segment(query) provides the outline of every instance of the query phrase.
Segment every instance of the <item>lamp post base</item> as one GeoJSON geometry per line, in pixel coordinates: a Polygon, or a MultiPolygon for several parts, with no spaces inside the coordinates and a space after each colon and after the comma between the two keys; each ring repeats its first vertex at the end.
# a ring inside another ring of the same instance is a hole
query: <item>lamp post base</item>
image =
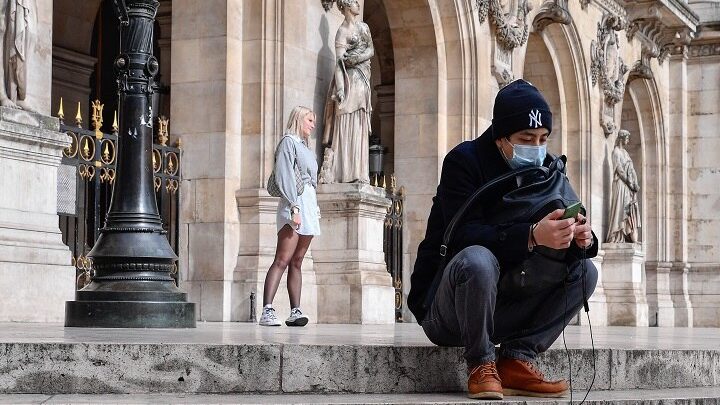
{"type": "Polygon", "coordinates": [[[114,301],[67,301],[65,308],[65,327],[119,328],[196,328],[195,313],[195,304],[186,302],[114,301]]]}

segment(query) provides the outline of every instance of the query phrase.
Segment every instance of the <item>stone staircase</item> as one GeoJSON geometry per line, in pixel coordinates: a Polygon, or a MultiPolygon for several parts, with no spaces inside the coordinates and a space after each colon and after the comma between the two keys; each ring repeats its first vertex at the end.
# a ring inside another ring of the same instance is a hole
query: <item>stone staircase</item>
{"type": "MultiPolygon", "coordinates": [[[[247,324],[201,324],[197,330],[151,330],[73,329],[54,325],[0,324],[0,403],[100,403],[104,402],[244,403],[480,403],[464,396],[466,377],[461,349],[436,347],[427,342],[417,325],[386,326],[312,325],[304,329],[264,328],[247,324]]],[[[720,335],[716,329],[598,328],[595,356],[596,374],[590,403],[711,404],[720,403],[720,335]]],[[[567,330],[575,401],[581,400],[593,377],[593,353],[588,347],[586,328],[572,327],[567,330]]],[[[568,358],[561,341],[539,358],[538,365],[548,376],[568,378],[568,358]]],[[[567,403],[569,398],[559,401],[508,397],[507,403],[567,403]]]]}

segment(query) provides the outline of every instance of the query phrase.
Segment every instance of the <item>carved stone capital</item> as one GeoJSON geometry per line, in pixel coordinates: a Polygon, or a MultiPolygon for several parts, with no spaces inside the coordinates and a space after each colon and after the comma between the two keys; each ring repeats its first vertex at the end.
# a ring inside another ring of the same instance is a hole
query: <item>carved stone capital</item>
{"type": "Polygon", "coordinates": [[[649,61],[649,56],[648,58],[642,57],[641,60],[636,61],[630,71],[628,75],[628,84],[634,80],[639,79],[645,79],[649,80],[653,78],[653,74],[652,70],[647,61],[649,61]]]}
{"type": "Polygon", "coordinates": [[[568,9],[568,0],[547,0],[541,5],[540,9],[533,22],[533,27],[538,32],[542,32],[549,24],[557,23],[566,25],[573,21],[568,9]]]}
{"type": "Polygon", "coordinates": [[[687,52],[686,47],[695,36],[695,32],[697,28],[697,17],[683,6],[674,5],[669,3],[641,0],[628,4],[628,18],[630,22],[627,31],[627,37],[630,42],[637,37],[641,43],[643,52],[653,58],[657,58],[661,65],[669,54],[683,54],[687,52]]]}

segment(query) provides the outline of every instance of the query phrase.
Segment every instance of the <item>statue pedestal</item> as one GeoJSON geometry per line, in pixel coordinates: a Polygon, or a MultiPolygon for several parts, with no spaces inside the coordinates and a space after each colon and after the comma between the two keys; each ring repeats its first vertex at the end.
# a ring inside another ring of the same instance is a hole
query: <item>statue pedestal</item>
{"type": "MultiPolygon", "coordinates": [[[[255,292],[255,305],[256,321],[260,318],[262,310],[264,283],[267,272],[274,259],[277,241],[276,215],[279,198],[269,196],[265,189],[239,190],[236,194],[240,226],[240,244],[236,267],[233,273],[231,303],[231,321],[250,321],[250,293],[255,292]]],[[[309,317],[311,323],[317,322],[317,293],[316,280],[312,256],[318,241],[314,238],[303,261],[302,268],[301,310],[309,317]]],[[[286,278],[287,270],[281,280],[273,304],[281,321],[289,315],[290,309],[286,278]]]]}
{"type": "Polygon", "coordinates": [[[603,283],[605,294],[607,298],[607,307],[608,325],[635,326],[648,326],[648,306],[646,298],[646,283],[643,264],[644,256],[639,245],[627,243],[606,243],[602,246],[604,250],[603,265],[603,283]]]}
{"type": "Polygon", "coordinates": [[[60,322],[64,319],[65,301],[73,299],[75,290],[75,269],[71,265],[71,254],[69,248],[63,244],[57,213],[57,172],[63,148],[70,145],[68,137],[58,131],[58,119],[24,111],[0,107],[0,258],[0,292],[4,305],[0,305],[0,322],[14,321],[23,322],[60,322]]]}
{"type": "Polygon", "coordinates": [[[318,201],[321,212],[321,236],[315,238],[312,244],[313,257],[317,282],[318,308],[318,323],[328,323],[394,324],[395,294],[391,277],[384,262],[383,243],[383,225],[390,203],[383,189],[366,184],[349,183],[321,184],[318,189],[318,201]]]}

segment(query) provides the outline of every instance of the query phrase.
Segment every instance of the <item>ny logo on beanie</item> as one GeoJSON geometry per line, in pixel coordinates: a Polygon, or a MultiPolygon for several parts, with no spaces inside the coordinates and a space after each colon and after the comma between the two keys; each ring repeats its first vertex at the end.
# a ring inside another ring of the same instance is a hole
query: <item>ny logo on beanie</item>
{"type": "Polygon", "coordinates": [[[530,127],[537,128],[542,126],[541,117],[541,113],[539,110],[535,109],[530,111],[529,114],[530,121],[529,124],[530,127]]]}
{"type": "Polygon", "coordinates": [[[518,78],[500,90],[496,96],[493,108],[492,131],[494,140],[508,136],[519,131],[530,129],[546,128],[549,134],[552,130],[552,113],[547,102],[539,90],[527,81],[518,78]]]}

